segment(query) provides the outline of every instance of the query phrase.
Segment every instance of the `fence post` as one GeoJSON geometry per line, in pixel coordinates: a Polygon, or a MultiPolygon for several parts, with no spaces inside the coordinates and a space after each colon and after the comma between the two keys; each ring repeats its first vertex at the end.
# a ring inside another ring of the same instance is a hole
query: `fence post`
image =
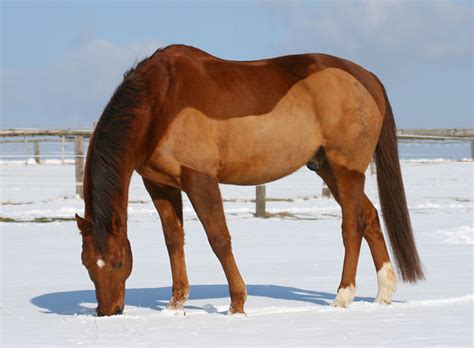
{"type": "Polygon", "coordinates": [[[28,153],[29,155],[28,146],[28,141],[26,136],[24,139],[24,147],[25,161],[25,165],[28,165],[28,153]]]}
{"type": "Polygon", "coordinates": [[[65,137],[63,134],[61,137],[61,164],[64,164],[65,148],[65,137]]]}
{"type": "Polygon", "coordinates": [[[34,141],[34,154],[35,162],[38,164],[40,164],[40,146],[39,141],[34,141]]]}
{"type": "Polygon", "coordinates": [[[328,187],[324,181],[323,180],[322,189],[322,197],[329,198],[331,197],[331,193],[328,187]]]}
{"type": "Polygon", "coordinates": [[[83,187],[84,165],[84,161],[83,140],[83,136],[75,136],[74,142],[75,154],[75,165],[76,195],[83,199],[83,187]]]}
{"type": "Polygon", "coordinates": [[[265,209],[266,203],[266,186],[264,185],[259,185],[257,186],[256,187],[256,217],[266,217],[266,213],[265,209]]]}

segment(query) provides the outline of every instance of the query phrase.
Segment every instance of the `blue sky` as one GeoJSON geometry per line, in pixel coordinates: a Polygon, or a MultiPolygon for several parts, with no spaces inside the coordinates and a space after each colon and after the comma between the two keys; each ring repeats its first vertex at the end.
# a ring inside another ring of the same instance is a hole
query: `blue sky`
{"type": "Polygon", "coordinates": [[[255,59],[287,54],[311,52],[324,52],[351,59],[377,74],[385,84],[392,103],[399,128],[458,127],[473,127],[472,79],[473,5],[470,1],[182,1],[5,1],[1,2],[1,127],[89,127],[96,121],[126,69],[159,47],[174,43],[184,43],[198,47],[223,58],[234,59],[255,59]]]}

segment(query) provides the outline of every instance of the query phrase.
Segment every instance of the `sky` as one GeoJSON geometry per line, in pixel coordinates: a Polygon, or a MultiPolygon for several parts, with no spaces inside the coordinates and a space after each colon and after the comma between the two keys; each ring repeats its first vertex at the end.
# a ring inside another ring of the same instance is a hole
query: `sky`
{"type": "Polygon", "coordinates": [[[193,45],[225,59],[251,60],[289,54],[314,52],[327,53],[349,59],[375,73],[385,85],[393,108],[398,128],[474,128],[473,106],[473,3],[469,1],[221,1],[214,0],[195,1],[14,1],[1,0],[1,128],[90,128],[98,118],[126,70],[161,47],[175,43],[193,45]]]}

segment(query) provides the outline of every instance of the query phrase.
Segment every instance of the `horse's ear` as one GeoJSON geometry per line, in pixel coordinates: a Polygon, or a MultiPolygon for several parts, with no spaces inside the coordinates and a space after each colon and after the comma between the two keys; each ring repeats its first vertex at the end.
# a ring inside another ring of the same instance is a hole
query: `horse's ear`
{"type": "Polygon", "coordinates": [[[88,234],[92,233],[92,222],[89,221],[81,217],[77,214],[75,214],[75,218],[77,223],[77,225],[82,235],[84,236],[88,234]]]}

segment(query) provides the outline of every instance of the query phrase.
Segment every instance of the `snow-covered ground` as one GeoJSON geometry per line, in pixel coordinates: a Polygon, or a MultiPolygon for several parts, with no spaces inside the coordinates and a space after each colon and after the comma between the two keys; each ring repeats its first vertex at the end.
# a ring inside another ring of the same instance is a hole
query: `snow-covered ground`
{"type": "MultiPolygon", "coordinates": [[[[474,166],[473,162],[428,161],[404,161],[402,166],[411,214],[419,251],[426,270],[427,280],[415,285],[400,283],[391,306],[372,304],[377,291],[376,276],[367,245],[363,245],[358,271],[356,300],[347,310],[329,307],[340,279],[343,252],[340,230],[340,209],[333,200],[321,198],[321,179],[305,169],[267,186],[267,209],[272,217],[262,220],[254,217],[254,187],[221,186],[235,255],[248,289],[247,317],[230,317],[225,314],[230,301],[224,274],[210,248],[203,230],[187,200],[185,204],[186,253],[191,292],[185,316],[169,317],[160,313],[170,296],[170,268],[158,218],[138,177],[132,180],[129,213],[129,232],[134,254],[134,270],[127,283],[126,307],[123,316],[99,318],[93,314],[96,304],[94,288],[80,262],[81,239],[72,218],[75,212],[83,213],[83,202],[74,197],[74,165],[47,165],[0,164],[1,176],[1,346],[60,346],[83,345],[112,346],[166,346],[171,345],[200,346],[253,345],[263,346],[390,345],[400,346],[451,345],[473,346],[473,320],[474,166]]],[[[366,190],[378,207],[376,177],[368,175],[366,190]]]]}

